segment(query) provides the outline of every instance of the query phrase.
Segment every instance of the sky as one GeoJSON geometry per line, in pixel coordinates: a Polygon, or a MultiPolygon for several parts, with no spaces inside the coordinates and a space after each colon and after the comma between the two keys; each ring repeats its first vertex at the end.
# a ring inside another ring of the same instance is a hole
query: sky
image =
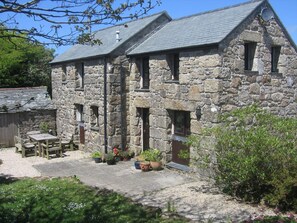
{"type": "MultiPolygon", "coordinates": [[[[249,0],[162,0],[162,4],[149,12],[148,15],[154,14],[163,11],[167,11],[171,18],[175,19],[207,11],[216,9],[230,6],[246,2],[249,0]]],[[[269,2],[276,13],[294,41],[297,45],[297,0],[269,0],[269,2]]],[[[61,54],[70,47],[60,47],[56,50],[56,54],[61,54]]]]}

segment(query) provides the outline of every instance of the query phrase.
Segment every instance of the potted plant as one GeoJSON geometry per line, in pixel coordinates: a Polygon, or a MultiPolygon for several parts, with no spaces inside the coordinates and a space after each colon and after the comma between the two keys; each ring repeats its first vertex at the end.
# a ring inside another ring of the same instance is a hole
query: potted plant
{"type": "Polygon", "coordinates": [[[140,164],[141,162],[145,161],[143,157],[140,155],[135,157],[136,160],[134,161],[134,165],[136,169],[141,169],[140,164]]]}
{"type": "Polygon", "coordinates": [[[162,158],[162,154],[160,150],[155,148],[150,148],[150,149],[143,151],[142,155],[144,156],[145,160],[149,161],[152,169],[155,170],[160,170],[162,166],[162,161],[161,163],[162,158]]]}
{"type": "Polygon", "coordinates": [[[114,157],[114,153],[112,152],[110,152],[106,154],[105,157],[106,163],[109,165],[114,165],[116,162],[114,157]]]}
{"type": "Polygon", "coordinates": [[[150,162],[150,152],[148,150],[144,150],[146,151],[141,152],[140,157],[141,158],[140,162],[140,166],[141,170],[145,172],[150,170],[151,169],[150,162]]]}
{"type": "Polygon", "coordinates": [[[131,160],[130,159],[129,152],[127,151],[121,151],[120,154],[121,158],[125,161],[131,160]]]}
{"type": "Polygon", "coordinates": [[[95,163],[101,163],[102,161],[102,156],[101,152],[97,151],[96,151],[92,153],[92,158],[94,159],[95,163]]]}
{"type": "Polygon", "coordinates": [[[118,146],[114,146],[113,150],[112,151],[112,152],[114,156],[114,160],[117,162],[121,160],[121,154],[120,156],[121,151],[119,150],[118,146]]]}

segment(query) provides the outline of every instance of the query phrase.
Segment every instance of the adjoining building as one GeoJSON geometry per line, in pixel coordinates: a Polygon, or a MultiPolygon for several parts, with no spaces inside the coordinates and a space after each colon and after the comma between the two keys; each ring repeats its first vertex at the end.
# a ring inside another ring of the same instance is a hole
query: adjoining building
{"type": "Polygon", "coordinates": [[[36,130],[40,130],[40,127],[44,127],[50,130],[50,129],[54,130],[56,127],[56,110],[47,91],[47,87],[43,86],[43,87],[10,88],[0,88],[0,142],[3,147],[9,147],[14,146],[14,136],[19,136],[23,138],[27,138],[26,133],[30,131],[36,130]]]}

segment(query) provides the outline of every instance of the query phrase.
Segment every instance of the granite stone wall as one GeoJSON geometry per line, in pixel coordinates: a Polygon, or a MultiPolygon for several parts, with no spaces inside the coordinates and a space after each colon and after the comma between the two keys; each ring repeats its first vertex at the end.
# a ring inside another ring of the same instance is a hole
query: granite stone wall
{"type": "Polygon", "coordinates": [[[20,112],[19,115],[19,120],[18,127],[20,135],[23,138],[27,138],[27,132],[41,130],[40,125],[44,123],[48,126],[48,129],[53,131],[54,134],[56,130],[56,111],[54,110],[33,110],[29,112],[20,112]]]}
{"type": "MultiPolygon", "coordinates": [[[[74,61],[73,63],[54,65],[52,68],[53,101],[57,108],[57,126],[58,134],[63,136],[70,137],[74,134],[79,134],[78,123],[76,117],[76,105],[83,105],[83,123],[85,134],[85,143],[80,145],[80,149],[83,149],[91,151],[96,150],[104,150],[104,70],[105,62],[103,58],[83,61],[78,62],[84,64],[84,88],[80,89],[76,88],[77,71],[74,61]],[[95,127],[91,127],[91,107],[98,107],[99,125],[95,127]]],[[[126,126],[129,119],[126,114],[128,97],[127,98],[126,79],[128,76],[129,66],[126,59],[125,61],[120,57],[118,58],[111,58],[106,60],[107,93],[106,97],[107,103],[107,137],[109,150],[113,145],[120,145],[122,142],[127,143],[127,129],[121,126],[126,126]]]]}
{"type": "Polygon", "coordinates": [[[281,27],[274,19],[264,23],[257,16],[252,19],[248,20],[223,42],[219,45],[212,47],[207,47],[179,52],[180,57],[179,72],[179,82],[172,81],[170,69],[165,54],[153,55],[149,56],[150,74],[150,89],[146,91],[140,89],[141,76],[136,57],[132,62],[130,80],[130,100],[131,104],[130,109],[131,120],[130,124],[131,138],[131,145],[139,153],[142,149],[142,131],[141,108],[149,108],[150,114],[150,147],[154,147],[166,152],[166,160],[171,160],[172,124],[172,111],[189,111],[191,118],[191,134],[199,134],[203,128],[209,128],[219,124],[218,117],[221,113],[254,103],[259,103],[262,107],[280,115],[297,117],[297,53],[281,27]],[[253,70],[249,71],[244,71],[244,42],[257,42],[253,70]],[[278,64],[279,72],[271,73],[271,46],[281,46],[281,50],[278,64]],[[195,111],[201,109],[201,119],[197,119],[195,111]]]}
{"type": "Polygon", "coordinates": [[[249,105],[256,102],[264,108],[271,111],[276,114],[284,116],[291,116],[296,117],[297,111],[297,56],[296,49],[293,47],[286,34],[278,23],[273,19],[267,22],[262,21],[259,17],[247,22],[246,28],[237,30],[221,45],[222,51],[222,72],[220,76],[223,91],[220,98],[221,112],[228,111],[236,107],[249,105]],[[257,43],[254,62],[255,68],[253,71],[244,71],[244,43],[250,41],[257,43]],[[271,72],[271,47],[276,46],[281,47],[278,65],[278,72],[271,72]]]}

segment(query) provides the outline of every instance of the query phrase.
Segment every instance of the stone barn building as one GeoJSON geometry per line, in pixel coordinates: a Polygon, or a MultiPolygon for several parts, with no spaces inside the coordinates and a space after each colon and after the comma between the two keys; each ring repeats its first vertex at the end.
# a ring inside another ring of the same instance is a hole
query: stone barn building
{"type": "Polygon", "coordinates": [[[14,136],[19,136],[23,138],[27,138],[26,132],[37,130],[41,130],[41,127],[44,127],[49,130],[56,130],[56,111],[55,107],[52,102],[46,86],[40,86],[42,87],[6,88],[1,88],[0,91],[0,146],[7,147],[11,147],[15,145],[14,140],[14,136]]]}
{"type": "Polygon", "coordinates": [[[185,148],[182,143],[189,134],[199,134],[202,128],[209,128],[218,124],[218,115],[235,108],[249,105],[256,102],[262,107],[280,115],[297,117],[297,48],[267,0],[249,2],[225,8],[194,15],[173,21],[165,12],[102,30],[96,33],[102,40],[102,46],[75,46],[52,62],[53,100],[57,107],[57,125],[59,134],[80,134],[82,145],[87,149],[98,149],[107,150],[118,144],[125,146],[128,142],[130,148],[138,152],[153,147],[166,152],[166,160],[188,165],[188,160],[181,160],[177,155],[180,150],[185,148]]]}

